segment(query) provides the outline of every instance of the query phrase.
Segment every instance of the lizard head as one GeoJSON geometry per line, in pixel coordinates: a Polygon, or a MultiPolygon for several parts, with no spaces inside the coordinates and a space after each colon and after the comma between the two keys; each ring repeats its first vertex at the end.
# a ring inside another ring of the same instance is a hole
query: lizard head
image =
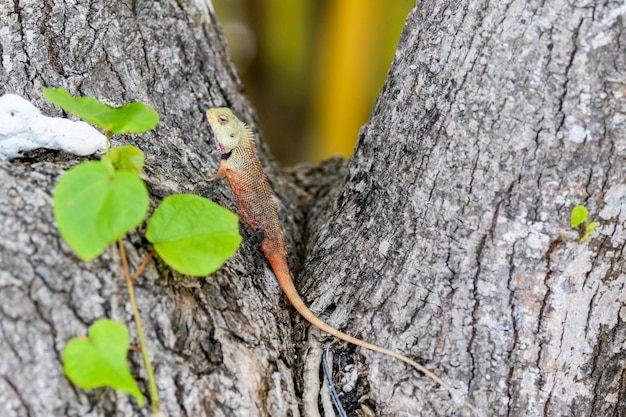
{"type": "Polygon", "coordinates": [[[215,134],[220,154],[224,154],[229,152],[241,144],[245,140],[249,140],[252,136],[251,132],[247,126],[236,117],[230,109],[225,108],[211,108],[206,111],[207,118],[215,134]]]}

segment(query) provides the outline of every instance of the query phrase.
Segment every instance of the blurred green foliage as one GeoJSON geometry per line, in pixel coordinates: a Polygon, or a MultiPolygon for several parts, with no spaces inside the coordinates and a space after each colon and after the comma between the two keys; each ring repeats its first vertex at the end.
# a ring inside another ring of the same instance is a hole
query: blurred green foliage
{"type": "Polygon", "coordinates": [[[257,109],[264,138],[270,145],[275,156],[284,164],[289,165],[302,161],[314,162],[338,154],[348,157],[352,152],[358,136],[358,130],[368,119],[389,67],[407,14],[414,4],[414,0],[339,0],[335,1],[293,0],[214,0],[214,5],[222,23],[232,53],[250,98],[257,109]]]}

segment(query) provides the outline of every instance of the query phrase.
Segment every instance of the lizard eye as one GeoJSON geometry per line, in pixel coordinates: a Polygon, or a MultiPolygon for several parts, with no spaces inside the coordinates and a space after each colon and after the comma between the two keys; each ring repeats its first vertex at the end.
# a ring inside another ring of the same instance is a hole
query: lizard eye
{"type": "Polygon", "coordinates": [[[236,134],[235,136],[235,133],[231,133],[229,136],[232,138],[235,138],[236,134]]]}
{"type": "Polygon", "coordinates": [[[224,126],[225,125],[228,123],[228,117],[224,115],[219,115],[217,118],[218,121],[220,125],[224,126]]]}

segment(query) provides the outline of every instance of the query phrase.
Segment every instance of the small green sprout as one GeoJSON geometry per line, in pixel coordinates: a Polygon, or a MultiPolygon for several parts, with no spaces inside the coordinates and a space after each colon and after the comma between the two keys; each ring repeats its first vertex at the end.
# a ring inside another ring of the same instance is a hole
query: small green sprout
{"type": "Polygon", "coordinates": [[[576,205],[572,210],[570,219],[570,223],[572,228],[576,228],[584,223],[585,225],[584,232],[580,240],[581,243],[586,241],[594,230],[600,224],[597,222],[593,222],[589,223],[588,212],[587,208],[582,205],[576,205]]]}

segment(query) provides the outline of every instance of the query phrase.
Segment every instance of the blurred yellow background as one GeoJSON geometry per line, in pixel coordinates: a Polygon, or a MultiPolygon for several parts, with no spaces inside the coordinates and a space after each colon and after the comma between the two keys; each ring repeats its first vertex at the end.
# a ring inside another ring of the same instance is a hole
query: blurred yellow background
{"type": "Polygon", "coordinates": [[[291,165],[303,161],[317,162],[334,155],[350,156],[358,137],[358,130],[368,119],[389,67],[407,14],[414,5],[414,0],[338,0],[334,1],[296,0],[212,0],[222,24],[233,56],[249,96],[260,116],[260,126],[273,153],[282,164],[291,165]]]}

